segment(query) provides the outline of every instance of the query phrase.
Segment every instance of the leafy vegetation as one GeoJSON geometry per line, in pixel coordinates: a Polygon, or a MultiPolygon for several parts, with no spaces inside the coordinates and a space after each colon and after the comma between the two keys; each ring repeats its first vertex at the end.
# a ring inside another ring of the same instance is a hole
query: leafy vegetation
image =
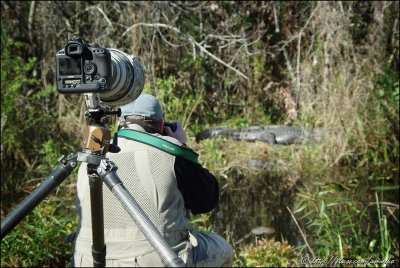
{"type": "MultiPolygon", "coordinates": [[[[394,217],[392,221],[399,221],[394,215],[389,213],[392,208],[390,204],[383,203],[386,209],[382,209],[382,203],[375,192],[375,202],[365,203],[358,202],[361,198],[357,192],[360,189],[353,185],[349,185],[350,188],[344,190],[339,190],[343,185],[333,183],[328,185],[316,183],[316,190],[313,195],[308,191],[301,192],[298,194],[300,201],[297,205],[295,213],[299,215],[298,220],[304,222],[306,228],[312,235],[309,236],[313,242],[314,254],[322,259],[327,260],[332,256],[336,256],[342,259],[361,260],[394,260],[397,256],[396,250],[390,250],[397,248],[398,239],[388,232],[387,217],[394,217]],[[318,238],[314,240],[313,237],[318,238]]],[[[392,191],[398,189],[398,187],[393,187],[392,191]]]]}
{"type": "Polygon", "coordinates": [[[236,261],[234,265],[236,267],[296,267],[300,266],[299,258],[296,254],[295,249],[289,245],[287,241],[280,242],[273,240],[260,239],[253,244],[246,245],[241,251],[239,257],[236,261]]]}
{"type": "Polygon", "coordinates": [[[56,193],[40,203],[33,211],[24,218],[15,230],[9,233],[1,242],[1,267],[7,267],[58,266],[68,266],[70,262],[71,253],[71,245],[63,241],[66,237],[75,231],[77,219],[74,206],[71,205],[72,189],[68,186],[62,186],[56,193]]]}
{"type": "MultiPolygon", "coordinates": [[[[188,145],[200,154],[200,162],[217,176],[221,190],[220,205],[211,213],[191,217],[191,221],[201,230],[213,230],[224,236],[235,249],[234,266],[299,266],[304,255],[323,260],[333,257],[350,260],[394,261],[368,266],[399,266],[399,27],[399,3],[382,1],[364,2],[268,2],[261,1],[161,2],[40,2],[1,1],[1,40],[1,217],[5,216],[54,168],[60,155],[77,151],[86,119],[83,114],[85,107],[81,95],[58,95],[54,82],[54,55],[72,35],[80,35],[89,42],[120,49],[138,56],[142,60],[147,76],[145,91],[156,95],[161,101],[168,120],[178,119],[182,121],[188,137],[188,145]],[[312,128],[321,128],[325,134],[320,143],[283,146],[272,146],[259,142],[250,143],[218,138],[195,142],[194,135],[204,129],[217,126],[233,128],[282,123],[312,128]],[[275,228],[274,235],[257,237],[249,233],[256,225],[275,228]]],[[[74,174],[59,189],[45,200],[2,241],[2,266],[66,266],[71,255],[71,246],[63,243],[62,239],[75,229],[77,215],[74,210],[74,174]]],[[[115,118],[107,120],[111,130],[115,132],[115,118]]]]}

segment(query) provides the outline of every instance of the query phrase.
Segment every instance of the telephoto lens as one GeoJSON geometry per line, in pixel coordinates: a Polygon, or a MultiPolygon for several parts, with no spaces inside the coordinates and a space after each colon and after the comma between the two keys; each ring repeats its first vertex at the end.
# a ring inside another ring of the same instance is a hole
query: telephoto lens
{"type": "Polygon", "coordinates": [[[99,94],[101,102],[111,107],[118,107],[129,103],[136,99],[142,92],[145,80],[144,72],[140,61],[136,58],[121,51],[116,49],[108,48],[111,54],[111,71],[112,75],[111,82],[111,89],[105,92],[99,94]]]}

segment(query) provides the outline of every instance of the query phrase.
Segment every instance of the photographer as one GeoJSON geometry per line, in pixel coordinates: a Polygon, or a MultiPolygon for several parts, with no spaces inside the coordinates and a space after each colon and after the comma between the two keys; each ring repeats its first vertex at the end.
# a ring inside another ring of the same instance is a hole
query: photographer
{"type": "MultiPolygon", "coordinates": [[[[121,149],[119,153],[106,155],[118,166],[118,174],[128,191],[132,194],[171,247],[189,267],[201,266],[203,267],[232,266],[232,250],[230,245],[220,236],[212,232],[200,232],[194,231],[187,217],[187,209],[194,214],[204,213],[212,211],[218,203],[219,195],[219,187],[216,178],[207,170],[199,164],[182,157],[173,155],[157,147],[119,135],[118,144],[121,149]]],[[[157,253],[117,200],[108,189],[103,189],[104,217],[104,235],[107,248],[106,266],[145,267],[163,266],[161,259],[157,253]]],[[[165,125],[163,114],[160,104],[156,98],[148,94],[142,93],[135,101],[121,107],[122,114],[119,123],[119,129],[143,133],[167,142],[184,150],[191,150],[185,145],[186,136],[180,122],[175,122],[176,130],[172,131],[170,127],[165,125]]],[[[90,200],[89,180],[86,169],[87,164],[82,163],[78,173],[77,189],[78,193],[77,205],[80,218],[74,252],[74,266],[93,266],[93,261],[91,249],[92,243],[92,230],[90,200]]]]}

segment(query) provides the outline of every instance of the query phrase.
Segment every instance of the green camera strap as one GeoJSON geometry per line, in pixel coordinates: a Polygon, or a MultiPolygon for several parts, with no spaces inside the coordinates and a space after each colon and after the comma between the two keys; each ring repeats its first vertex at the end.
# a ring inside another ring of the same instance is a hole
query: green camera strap
{"type": "Polygon", "coordinates": [[[177,145],[158,137],[142,132],[137,131],[130,129],[122,129],[117,132],[118,136],[133,140],[139,142],[152,146],[172,155],[181,157],[193,162],[199,165],[198,158],[198,154],[186,148],[177,145]]]}

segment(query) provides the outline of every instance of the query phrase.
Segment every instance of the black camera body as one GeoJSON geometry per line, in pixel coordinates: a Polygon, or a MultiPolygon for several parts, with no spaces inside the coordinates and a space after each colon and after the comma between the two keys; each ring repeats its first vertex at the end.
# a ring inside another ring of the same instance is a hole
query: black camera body
{"type": "Polygon", "coordinates": [[[164,126],[166,126],[170,128],[173,133],[177,130],[177,124],[173,122],[164,122],[164,126]]]}
{"type": "Polygon", "coordinates": [[[111,64],[111,54],[108,49],[96,46],[90,46],[80,38],[74,38],[69,40],[64,49],[57,52],[56,57],[56,75],[58,91],[63,94],[74,93],[105,92],[111,88],[112,71],[111,64]]]}

